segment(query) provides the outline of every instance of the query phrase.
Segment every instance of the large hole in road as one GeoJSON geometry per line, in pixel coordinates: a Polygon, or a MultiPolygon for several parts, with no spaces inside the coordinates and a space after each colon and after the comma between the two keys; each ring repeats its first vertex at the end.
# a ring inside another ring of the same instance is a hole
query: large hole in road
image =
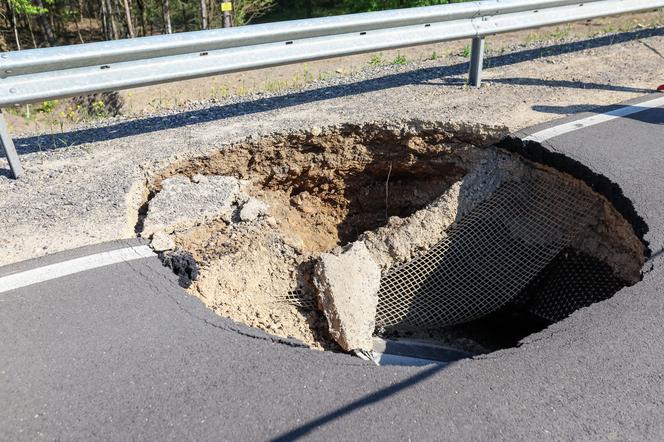
{"type": "Polygon", "coordinates": [[[179,274],[181,283],[219,314],[279,336],[298,339],[315,348],[370,351],[374,337],[431,341],[472,355],[517,345],[522,338],[568,316],[575,310],[612,296],[616,291],[639,280],[646,249],[632,227],[605,197],[593,191],[586,183],[556,169],[493,146],[504,134],[503,129],[473,125],[417,122],[401,125],[383,124],[349,125],[255,138],[225,147],[212,155],[174,163],[154,178],[140,223],[141,236],[148,237],[167,263],[179,274]]]}

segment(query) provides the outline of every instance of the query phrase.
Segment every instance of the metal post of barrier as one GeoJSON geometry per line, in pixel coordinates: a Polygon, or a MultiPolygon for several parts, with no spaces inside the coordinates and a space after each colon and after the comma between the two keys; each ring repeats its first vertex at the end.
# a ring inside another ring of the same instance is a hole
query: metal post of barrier
{"type": "Polygon", "coordinates": [[[4,150],[7,159],[14,178],[17,179],[23,175],[23,170],[12,139],[9,133],[1,109],[0,112],[0,148],[4,150]]]}
{"type": "Polygon", "coordinates": [[[481,84],[481,79],[484,57],[484,37],[475,37],[472,41],[469,77],[469,84],[473,87],[479,87],[481,84]]]}

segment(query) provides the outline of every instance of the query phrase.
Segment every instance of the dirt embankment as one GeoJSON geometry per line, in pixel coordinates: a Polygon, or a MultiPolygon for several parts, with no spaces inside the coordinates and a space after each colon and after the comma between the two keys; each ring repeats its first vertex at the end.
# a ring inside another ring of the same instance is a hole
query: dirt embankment
{"type": "MultiPolygon", "coordinates": [[[[506,133],[504,128],[438,123],[414,123],[402,126],[373,124],[324,128],[305,132],[278,134],[233,145],[212,155],[172,165],[153,181],[146,219],[142,219],[143,235],[158,238],[165,261],[180,274],[182,283],[220,314],[280,336],[297,338],[316,348],[337,348],[329,333],[329,324],[320,310],[312,275],[320,255],[355,241],[362,241],[382,272],[423,253],[446,235],[447,229],[494,192],[503,182],[541,173],[582,187],[586,185],[546,167],[533,164],[489,146],[506,133]]],[[[634,264],[622,267],[630,284],[638,280],[643,248],[629,226],[603,198],[584,188],[596,206],[597,217],[580,229],[587,234],[573,246],[619,269],[622,262],[634,264]]]]}

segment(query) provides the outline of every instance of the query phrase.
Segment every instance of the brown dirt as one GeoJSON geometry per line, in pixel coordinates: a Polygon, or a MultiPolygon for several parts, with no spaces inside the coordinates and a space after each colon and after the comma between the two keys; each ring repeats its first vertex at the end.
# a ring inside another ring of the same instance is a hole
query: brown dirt
{"type": "MultiPolygon", "coordinates": [[[[283,337],[293,337],[319,349],[337,348],[328,335],[326,322],[316,307],[315,294],[309,279],[315,260],[321,253],[362,238],[364,232],[380,232],[371,238],[400,238],[424,250],[432,241],[413,241],[407,229],[417,228],[419,235],[430,236],[425,221],[434,203],[456,184],[489,158],[501,158],[502,164],[516,164],[515,177],[527,170],[556,175],[577,187],[586,185],[549,168],[529,163],[488,147],[505,134],[505,128],[439,123],[413,123],[405,126],[372,124],[315,129],[310,132],[277,134],[232,145],[209,156],[175,163],[153,180],[152,191],[158,193],[161,180],[176,175],[192,177],[197,174],[231,176],[251,182],[246,192],[269,205],[268,215],[249,222],[216,220],[175,234],[176,249],[171,255],[191,256],[197,268],[189,289],[219,314],[283,337]]],[[[604,198],[593,193],[599,221],[583,231],[592,231],[576,246],[616,265],[629,262],[630,282],[634,281],[643,262],[643,247],[628,224],[604,198]],[[602,243],[599,247],[589,236],[602,243]]]]}
{"type": "Polygon", "coordinates": [[[253,182],[259,188],[254,194],[272,205],[271,213],[281,228],[297,234],[302,240],[302,251],[317,253],[354,240],[362,233],[384,225],[391,216],[406,217],[433,201],[467,172],[466,167],[475,159],[472,149],[476,146],[489,146],[507,132],[505,128],[450,124],[411,129],[414,133],[403,133],[398,129],[389,129],[375,125],[326,129],[327,133],[316,135],[304,133],[278,135],[262,138],[254,143],[234,145],[213,156],[175,165],[162,176],[181,175],[192,176],[197,173],[234,176],[253,182]]]}
{"type": "Polygon", "coordinates": [[[212,156],[175,164],[153,181],[153,192],[158,192],[161,180],[174,175],[193,176],[197,174],[234,176],[251,182],[254,186],[248,192],[269,205],[269,216],[252,223],[226,223],[222,221],[201,225],[176,234],[177,253],[192,257],[198,267],[190,290],[220,314],[281,336],[296,338],[316,348],[336,348],[325,332],[327,324],[315,308],[309,277],[314,260],[320,253],[353,241],[364,232],[383,226],[390,220],[408,216],[435,200],[466,173],[470,163],[476,161],[475,146],[488,146],[505,134],[505,128],[432,124],[410,128],[411,132],[374,125],[331,128],[305,133],[274,135],[251,142],[233,145],[212,156]]]}

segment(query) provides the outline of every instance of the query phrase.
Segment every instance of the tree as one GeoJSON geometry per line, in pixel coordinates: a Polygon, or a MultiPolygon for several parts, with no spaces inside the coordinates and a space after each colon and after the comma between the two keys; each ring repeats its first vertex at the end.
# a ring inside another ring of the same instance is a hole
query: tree
{"type": "Polygon", "coordinates": [[[146,13],[145,9],[144,0],[137,0],[136,3],[139,12],[139,16],[141,29],[141,33],[143,36],[147,35],[146,32],[147,32],[146,27],[146,13]]]}
{"type": "Polygon", "coordinates": [[[128,34],[132,38],[136,37],[135,36],[132,20],[130,8],[129,0],[123,0],[124,7],[128,34]]]}
{"type": "MultiPolygon", "coordinates": [[[[0,34],[5,50],[23,49],[27,46],[37,47],[45,45],[70,44],[87,41],[109,40],[163,33],[167,34],[195,29],[208,29],[222,26],[224,19],[219,8],[223,0],[0,0],[0,22],[4,24],[5,34],[0,34]]],[[[275,17],[265,16],[261,21],[280,20],[394,8],[446,3],[467,0],[225,0],[233,2],[233,10],[225,13],[228,23],[240,26],[250,23],[274,10],[275,17]]]]}
{"type": "Polygon", "coordinates": [[[57,44],[57,40],[52,28],[51,24],[47,16],[48,10],[44,6],[42,0],[35,0],[35,4],[38,11],[37,18],[43,33],[49,46],[54,46],[57,44]]]}
{"type": "Polygon", "coordinates": [[[109,17],[106,0],[100,0],[101,19],[102,23],[102,27],[104,35],[104,39],[109,40],[113,38],[111,33],[109,17]]]}
{"type": "Polygon", "coordinates": [[[169,0],[162,0],[162,8],[164,24],[164,31],[167,35],[172,33],[172,29],[170,13],[170,9],[169,0]]]}
{"type": "Polygon", "coordinates": [[[12,6],[12,2],[8,0],[7,4],[7,8],[10,10],[11,16],[11,24],[16,44],[19,51],[21,50],[20,38],[19,37],[17,22],[16,17],[16,8],[12,6]]]}
{"type": "Polygon", "coordinates": [[[253,20],[265,14],[274,8],[277,3],[277,0],[235,0],[233,3],[234,21],[236,26],[249,24],[253,20]]]}
{"type": "Polygon", "coordinates": [[[349,12],[360,12],[373,11],[411,7],[426,6],[444,4],[460,2],[458,0],[343,0],[344,9],[345,9],[349,12]]]}
{"type": "MultiPolygon", "coordinates": [[[[11,21],[16,44],[18,50],[21,50],[17,16],[23,14],[26,18],[31,35],[32,35],[32,30],[30,24],[31,17],[36,16],[41,16],[45,19],[46,18],[42,15],[48,13],[47,9],[42,6],[36,6],[31,3],[30,0],[7,0],[7,6],[11,14],[11,21]]],[[[51,30],[50,39],[48,34],[47,36],[49,44],[54,44],[55,38],[51,30]]],[[[46,19],[46,25],[50,30],[50,25],[46,19]]],[[[35,40],[33,35],[33,43],[36,48],[35,40]]]]}
{"type": "Polygon", "coordinates": [[[201,20],[201,30],[202,28],[204,30],[208,28],[208,23],[207,4],[207,0],[200,0],[201,20]]]}

